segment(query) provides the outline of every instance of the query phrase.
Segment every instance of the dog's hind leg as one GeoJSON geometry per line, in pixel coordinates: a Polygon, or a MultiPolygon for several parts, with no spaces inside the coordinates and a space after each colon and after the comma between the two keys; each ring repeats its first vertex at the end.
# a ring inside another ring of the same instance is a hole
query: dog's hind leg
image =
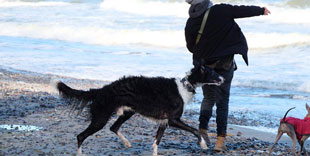
{"type": "Polygon", "coordinates": [[[183,122],[179,119],[169,119],[168,124],[171,126],[182,129],[183,130],[190,132],[195,135],[198,139],[198,141],[200,145],[203,149],[208,149],[206,142],[203,137],[201,137],[198,130],[194,128],[189,126],[183,122]]]}
{"type": "Polygon", "coordinates": [[[295,131],[290,131],[292,132],[288,132],[287,135],[291,138],[293,142],[292,147],[292,154],[295,155],[296,155],[295,146],[296,148],[297,137],[295,133],[295,131]]]}
{"type": "Polygon", "coordinates": [[[130,146],[131,148],[131,145],[129,141],[123,136],[121,132],[118,131],[121,125],[131,117],[133,117],[131,116],[135,114],[135,113],[131,111],[127,111],[123,113],[124,114],[120,116],[116,121],[110,128],[110,130],[120,137],[123,142],[125,145],[125,146],[129,148],[130,146]]]}
{"type": "Polygon", "coordinates": [[[111,114],[105,114],[104,116],[92,117],[91,123],[86,130],[85,130],[77,136],[78,144],[78,155],[82,155],[82,150],[81,146],[84,140],[89,136],[95,133],[100,130],[105,126],[107,122],[110,117],[111,114]]]}
{"type": "Polygon", "coordinates": [[[277,144],[277,143],[283,134],[283,132],[279,130],[278,129],[278,134],[277,135],[274,143],[271,147],[269,151],[269,156],[271,156],[272,149],[274,148],[275,144],[277,144]]]}
{"type": "Polygon", "coordinates": [[[166,128],[166,125],[160,125],[157,132],[156,136],[156,140],[154,142],[152,146],[153,148],[153,156],[157,156],[158,152],[158,146],[160,142],[166,128]]]}

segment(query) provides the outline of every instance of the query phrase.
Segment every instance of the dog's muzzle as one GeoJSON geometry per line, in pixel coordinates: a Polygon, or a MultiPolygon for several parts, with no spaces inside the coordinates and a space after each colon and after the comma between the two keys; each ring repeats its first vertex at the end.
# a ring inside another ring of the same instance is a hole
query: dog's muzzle
{"type": "Polygon", "coordinates": [[[208,85],[214,85],[219,86],[223,84],[225,80],[224,77],[220,76],[219,77],[220,81],[214,80],[212,81],[214,82],[206,83],[204,84],[208,85]]]}

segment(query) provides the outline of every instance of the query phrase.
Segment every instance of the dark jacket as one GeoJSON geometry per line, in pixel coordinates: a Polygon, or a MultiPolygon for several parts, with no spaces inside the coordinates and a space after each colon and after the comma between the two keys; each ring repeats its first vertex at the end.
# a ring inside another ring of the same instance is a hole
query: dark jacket
{"type": "Polygon", "coordinates": [[[246,39],[238,25],[234,19],[239,18],[249,17],[263,15],[264,13],[264,8],[259,7],[255,6],[235,6],[227,4],[219,4],[211,7],[211,8],[203,33],[200,40],[196,46],[195,44],[196,38],[201,25],[204,13],[196,18],[188,18],[185,29],[185,34],[187,45],[188,50],[193,53],[193,60],[200,60],[203,58],[207,64],[212,64],[218,60],[225,57],[230,56],[234,54],[241,54],[243,58],[247,65],[248,63],[247,53],[248,49],[246,39]]]}

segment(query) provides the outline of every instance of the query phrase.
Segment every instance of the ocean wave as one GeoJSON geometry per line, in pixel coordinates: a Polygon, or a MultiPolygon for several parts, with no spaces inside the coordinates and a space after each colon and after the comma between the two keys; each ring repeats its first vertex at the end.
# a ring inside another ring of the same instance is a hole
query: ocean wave
{"type": "MultiPolygon", "coordinates": [[[[115,29],[96,26],[66,26],[55,23],[30,23],[21,25],[13,22],[2,22],[0,25],[0,35],[5,36],[13,36],[37,38],[62,40],[72,42],[79,42],[87,44],[110,45],[136,45],[175,48],[185,48],[186,42],[185,44],[184,31],[182,30],[158,30],[136,29],[135,28],[129,29],[121,29],[117,30],[115,29]]],[[[250,49],[254,49],[279,48],[289,46],[297,47],[299,46],[310,45],[310,35],[295,33],[245,33],[247,38],[250,49]]]]}
{"type": "Polygon", "coordinates": [[[309,26],[310,25],[309,20],[310,22],[310,16],[308,16],[310,13],[310,8],[306,8],[300,9],[302,8],[297,8],[289,7],[288,5],[284,5],[282,4],[280,5],[273,5],[267,6],[271,12],[271,14],[267,16],[260,16],[264,18],[261,19],[266,21],[266,19],[269,23],[282,24],[296,24],[309,26]]]}
{"type": "Polygon", "coordinates": [[[185,1],[180,2],[178,1],[172,3],[168,1],[156,1],[126,0],[104,0],[100,5],[101,9],[105,10],[107,9],[118,10],[116,11],[126,12],[134,14],[137,14],[145,16],[169,16],[184,17],[188,17],[187,11],[185,10],[188,10],[189,6],[185,1]]]}
{"type": "Polygon", "coordinates": [[[310,6],[310,1],[308,0],[288,0],[285,4],[291,7],[304,8],[309,8],[310,6]]]}
{"type": "Polygon", "coordinates": [[[301,95],[289,94],[257,94],[253,95],[249,95],[252,97],[258,97],[273,98],[277,98],[286,99],[290,99],[305,100],[310,100],[310,97],[305,95],[301,95]]]}
{"type": "Polygon", "coordinates": [[[248,5],[248,4],[252,5],[259,4],[274,5],[283,7],[296,8],[308,8],[310,7],[310,3],[309,0],[212,0],[216,3],[223,3],[240,4],[244,4],[248,5]]]}
{"type": "Polygon", "coordinates": [[[54,6],[58,6],[69,5],[69,3],[65,2],[61,2],[45,1],[29,1],[17,0],[11,1],[13,0],[0,0],[0,8],[15,7],[39,7],[54,6]]]}
{"type": "MultiPolygon", "coordinates": [[[[188,16],[187,11],[190,6],[183,0],[172,0],[168,1],[164,0],[104,0],[100,5],[101,9],[105,10],[106,9],[110,9],[130,13],[142,15],[147,16],[173,16],[187,18],[188,16]]],[[[296,17],[295,14],[292,16],[286,13],[291,11],[286,9],[297,9],[298,12],[309,12],[310,4],[309,0],[289,0],[285,1],[275,0],[220,0],[213,0],[214,4],[226,3],[234,5],[249,5],[266,6],[269,8],[271,8],[272,14],[277,12],[277,10],[282,9],[281,14],[285,14],[284,18],[289,20],[291,19],[287,17],[296,17]],[[305,9],[299,9],[303,7],[305,9]]],[[[305,16],[308,14],[299,14],[299,20],[301,16],[305,16]]],[[[295,20],[297,19],[293,18],[295,20]]]]}
{"type": "Polygon", "coordinates": [[[275,48],[292,47],[296,47],[301,46],[310,45],[310,36],[309,34],[291,33],[263,33],[257,32],[259,33],[247,32],[249,33],[245,33],[250,49],[264,49],[275,48]]]}
{"type": "MultiPolygon", "coordinates": [[[[290,91],[296,91],[300,92],[309,93],[310,91],[310,82],[294,83],[293,82],[289,83],[290,82],[273,81],[255,80],[234,80],[232,84],[233,86],[240,87],[258,88],[267,89],[285,90],[290,91]]],[[[301,97],[295,96],[289,96],[285,94],[282,95],[278,95],[280,96],[289,98],[304,99],[309,99],[310,101],[310,97],[308,96],[299,96],[301,97]]],[[[263,95],[266,96],[273,96],[271,95],[263,95]]]]}
{"type": "Polygon", "coordinates": [[[310,92],[310,82],[306,82],[304,83],[298,87],[298,90],[306,92],[310,92]]]}
{"type": "Polygon", "coordinates": [[[167,47],[177,48],[181,47],[185,47],[185,41],[183,31],[171,30],[160,30],[156,31],[135,29],[123,29],[117,30],[113,29],[94,26],[74,27],[76,26],[66,26],[55,24],[49,23],[51,24],[45,23],[46,24],[37,23],[25,24],[21,25],[17,23],[0,23],[0,35],[5,36],[20,36],[36,38],[47,39],[51,39],[62,40],[72,42],[80,42],[88,44],[111,45],[132,45],[136,44],[148,46],[167,47]]]}

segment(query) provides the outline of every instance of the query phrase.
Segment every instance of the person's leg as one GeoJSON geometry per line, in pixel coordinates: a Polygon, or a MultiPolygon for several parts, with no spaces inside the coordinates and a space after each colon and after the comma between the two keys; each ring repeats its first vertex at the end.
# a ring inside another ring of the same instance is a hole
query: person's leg
{"type": "Polygon", "coordinates": [[[229,111],[229,100],[231,83],[233,78],[234,69],[232,68],[228,71],[219,71],[218,73],[224,77],[225,79],[225,81],[221,86],[217,87],[216,91],[216,116],[217,130],[217,134],[218,138],[214,149],[217,151],[225,151],[226,149],[225,143],[225,139],[227,131],[228,109],[229,111]]]}
{"type": "Polygon", "coordinates": [[[217,132],[218,136],[226,136],[227,126],[228,115],[229,105],[229,101],[231,84],[233,77],[234,72],[233,67],[231,70],[227,71],[220,71],[219,74],[223,76],[225,78],[225,82],[220,86],[216,88],[215,92],[216,98],[216,114],[217,132]]]}

